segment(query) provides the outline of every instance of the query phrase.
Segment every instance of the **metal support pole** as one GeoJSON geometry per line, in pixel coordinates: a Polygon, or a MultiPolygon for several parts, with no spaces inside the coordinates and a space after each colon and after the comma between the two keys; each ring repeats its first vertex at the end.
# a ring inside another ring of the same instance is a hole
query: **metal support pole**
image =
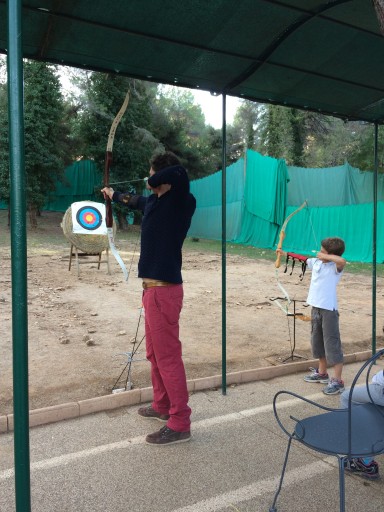
{"type": "Polygon", "coordinates": [[[374,169],[373,192],[373,236],[372,259],[372,355],[376,354],[376,324],[377,302],[377,294],[376,290],[377,280],[377,202],[378,190],[377,192],[378,184],[378,123],[376,122],[374,126],[374,169]]]}
{"type": "Polygon", "coordinates": [[[13,377],[14,421],[15,494],[16,506],[16,512],[27,512],[31,511],[30,480],[29,430],[28,368],[28,324],[27,301],[27,252],[24,147],[23,83],[21,0],[8,0],[8,58],[7,62],[8,78],[8,94],[10,177],[11,235],[12,300],[13,377]]]}
{"type": "Polygon", "coordinates": [[[223,92],[222,99],[222,175],[222,394],[226,396],[226,390],[227,386],[226,381],[226,94],[223,92]]]}

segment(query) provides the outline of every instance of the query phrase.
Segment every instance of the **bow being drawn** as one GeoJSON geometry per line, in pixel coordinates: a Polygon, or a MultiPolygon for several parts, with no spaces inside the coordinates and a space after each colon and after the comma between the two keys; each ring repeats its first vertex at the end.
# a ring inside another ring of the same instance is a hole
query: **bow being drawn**
{"type": "MultiPolygon", "coordinates": [[[[288,223],[292,218],[295,215],[305,207],[308,206],[307,201],[304,201],[302,205],[291,213],[284,221],[280,231],[278,244],[277,245],[277,250],[281,250],[286,234],[286,228],[288,223]]],[[[280,266],[281,262],[281,254],[278,253],[277,256],[275,263],[275,267],[277,270],[280,266]]]]}
{"type": "MultiPolygon", "coordinates": [[[[281,254],[277,252],[277,257],[275,263],[276,274],[277,284],[280,289],[285,296],[283,297],[286,301],[286,308],[279,302],[278,297],[273,299],[276,304],[280,307],[287,316],[289,314],[288,309],[291,302],[290,296],[279,280],[278,274],[278,270],[281,264],[281,254]]],[[[286,234],[286,229],[289,222],[292,218],[304,208],[308,206],[307,201],[304,201],[302,205],[295,210],[290,214],[287,217],[284,221],[280,231],[279,238],[277,246],[277,250],[282,250],[283,242],[285,238],[286,234]]]]}
{"type": "MultiPolygon", "coordinates": [[[[104,181],[104,186],[109,187],[109,173],[112,162],[112,153],[115,134],[117,127],[127,108],[130,96],[128,91],[127,93],[124,102],[112,123],[109,134],[105,158],[104,181]]],[[[105,195],[106,205],[106,225],[110,249],[121,268],[124,275],[125,281],[128,281],[129,273],[124,263],[115,246],[113,230],[113,219],[111,199],[105,195]]]]}

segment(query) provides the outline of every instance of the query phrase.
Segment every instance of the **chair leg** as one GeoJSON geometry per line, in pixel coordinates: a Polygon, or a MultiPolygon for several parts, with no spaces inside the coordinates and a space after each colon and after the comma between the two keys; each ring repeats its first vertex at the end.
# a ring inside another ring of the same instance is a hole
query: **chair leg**
{"type": "Polygon", "coordinates": [[[338,457],[339,469],[339,483],[340,505],[340,512],[345,512],[345,476],[344,465],[344,461],[347,457],[338,457]]]}
{"type": "Polygon", "coordinates": [[[273,502],[269,510],[269,512],[277,512],[276,503],[281,490],[285,473],[290,449],[292,440],[291,436],[289,439],[287,448],[283,465],[282,472],[278,488],[275,494],[273,502]]]}

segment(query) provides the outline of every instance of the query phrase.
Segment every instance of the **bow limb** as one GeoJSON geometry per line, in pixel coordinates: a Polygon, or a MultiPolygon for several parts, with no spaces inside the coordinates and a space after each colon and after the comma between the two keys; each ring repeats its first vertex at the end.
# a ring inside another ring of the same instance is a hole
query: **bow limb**
{"type": "MultiPolygon", "coordinates": [[[[109,174],[112,161],[112,153],[115,134],[117,127],[127,108],[130,96],[128,91],[127,93],[122,106],[112,123],[109,133],[105,158],[104,181],[104,186],[109,186],[109,174]]],[[[113,219],[111,199],[106,196],[106,223],[109,245],[112,253],[122,269],[124,275],[125,281],[128,281],[129,273],[115,246],[113,230],[113,219]]]]}
{"type": "MultiPolygon", "coordinates": [[[[277,245],[277,250],[281,250],[286,235],[285,231],[288,223],[294,215],[295,215],[301,210],[305,207],[307,206],[307,201],[304,201],[303,204],[294,211],[285,219],[280,231],[278,244],[277,245]]],[[[278,252],[277,257],[275,263],[275,267],[277,270],[280,266],[281,262],[281,254],[279,253],[278,252]]]]}
{"type": "MultiPolygon", "coordinates": [[[[279,301],[275,301],[280,308],[284,311],[286,315],[288,315],[288,311],[291,300],[289,295],[287,291],[283,286],[279,280],[278,269],[281,263],[281,254],[277,252],[277,257],[275,263],[275,269],[277,284],[280,289],[284,295],[286,301],[286,305],[285,307],[280,304],[279,301]]],[[[304,201],[302,205],[295,210],[289,215],[287,217],[284,221],[280,231],[279,238],[277,246],[277,250],[281,250],[283,245],[284,240],[286,235],[286,228],[288,223],[292,218],[295,215],[305,207],[307,206],[307,201],[304,201]]]]}

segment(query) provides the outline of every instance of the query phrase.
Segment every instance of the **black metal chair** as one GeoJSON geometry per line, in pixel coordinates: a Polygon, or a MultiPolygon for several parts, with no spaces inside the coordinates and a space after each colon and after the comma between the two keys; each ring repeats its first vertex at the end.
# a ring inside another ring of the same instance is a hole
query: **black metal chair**
{"type": "Polygon", "coordinates": [[[307,399],[295,393],[287,391],[279,391],[275,396],[273,402],[274,414],[279,425],[289,439],[279,485],[269,512],[277,512],[276,503],[282,487],[292,441],[294,440],[318,452],[336,457],[338,461],[339,475],[340,512],[345,512],[345,496],[344,461],[351,458],[372,457],[384,453],[384,407],[374,404],[368,386],[371,370],[377,359],[384,355],[384,348],[364,363],[354,378],[349,396],[348,407],[344,409],[337,409],[329,408],[307,399]],[[288,417],[294,422],[292,434],[287,430],[277,412],[277,400],[283,395],[289,395],[321,410],[322,413],[300,419],[290,416],[288,417]],[[352,404],[353,389],[361,376],[366,373],[365,382],[371,402],[366,404],[352,404]]]}

